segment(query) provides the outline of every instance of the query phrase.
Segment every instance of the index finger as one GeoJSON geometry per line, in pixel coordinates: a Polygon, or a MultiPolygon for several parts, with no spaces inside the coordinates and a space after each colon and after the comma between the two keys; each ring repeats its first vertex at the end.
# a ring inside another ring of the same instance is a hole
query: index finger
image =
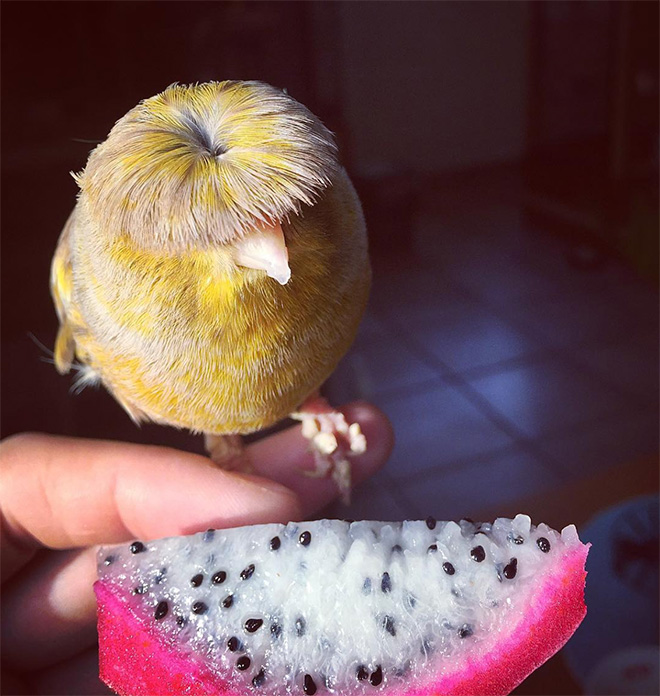
{"type": "MultiPolygon", "coordinates": [[[[259,477],[220,470],[205,457],[162,447],[31,434],[16,436],[0,443],[0,509],[2,517],[3,580],[27,561],[39,544],[57,549],[102,543],[109,544],[133,538],[148,539],[196,532],[209,527],[225,527],[297,519],[311,514],[337,496],[336,484],[327,479],[310,479],[301,473],[311,467],[313,459],[298,425],[249,445],[249,459],[259,477]]],[[[385,415],[372,405],[357,402],[343,409],[349,419],[360,423],[368,441],[368,451],[352,460],[354,482],[359,483],[384,464],[392,448],[393,439],[391,427],[385,415]]]]}
{"type": "Polygon", "coordinates": [[[146,539],[191,533],[209,526],[227,527],[264,522],[285,521],[299,517],[300,509],[296,494],[272,480],[220,470],[204,457],[167,448],[114,442],[88,440],[36,434],[24,434],[7,439],[0,446],[0,507],[2,518],[3,579],[12,574],[29,559],[40,545],[56,549],[124,541],[133,537],[146,539]]]}

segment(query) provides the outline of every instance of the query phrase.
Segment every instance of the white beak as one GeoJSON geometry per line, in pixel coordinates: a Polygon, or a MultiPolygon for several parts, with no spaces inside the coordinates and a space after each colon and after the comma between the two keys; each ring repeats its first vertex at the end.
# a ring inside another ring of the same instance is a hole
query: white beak
{"type": "Polygon", "coordinates": [[[278,222],[271,226],[261,225],[257,227],[234,244],[235,252],[235,261],[239,266],[265,271],[267,275],[283,285],[289,281],[291,273],[288,263],[288,251],[286,246],[282,229],[278,222]]]}

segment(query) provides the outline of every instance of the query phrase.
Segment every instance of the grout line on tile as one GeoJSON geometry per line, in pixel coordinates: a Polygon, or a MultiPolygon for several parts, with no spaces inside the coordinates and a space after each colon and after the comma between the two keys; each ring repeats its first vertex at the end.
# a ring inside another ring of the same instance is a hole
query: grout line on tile
{"type": "MultiPolygon", "coordinates": [[[[415,341],[400,326],[396,320],[392,319],[390,323],[390,328],[400,341],[414,354],[428,365],[439,371],[439,379],[456,389],[463,396],[486,418],[511,439],[517,442],[523,450],[546,468],[555,471],[556,469],[554,460],[548,457],[540,450],[535,442],[537,438],[530,437],[496,409],[491,403],[476,390],[462,374],[452,371],[447,364],[426,350],[415,341]]],[[[587,428],[605,416],[614,417],[615,413],[611,412],[575,425],[580,428],[587,428]]],[[[547,433],[543,437],[551,437],[562,433],[562,429],[547,433]]]]}
{"type": "MultiPolygon", "coordinates": [[[[603,426],[612,425],[614,428],[623,415],[630,417],[641,416],[646,416],[649,411],[645,408],[640,408],[635,410],[601,415],[600,417],[586,423],[575,424],[567,428],[538,437],[533,439],[532,444],[539,447],[542,442],[555,438],[563,438],[573,436],[578,436],[583,433],[587,433],[603,426]]],[[[548,461],[552,463],[552,469],[568,480],[575,479],[572,468],[561,460],[551,455],[547,455],[548,461]]],[[[660,444],[660,434],[655,442],[660,444]]],[[[657,404],[655,410],[657,413],[657,404]]]]}
{"type": "Polygon", "coordinates": [[[381,391],[373,397],[374,401],[378,404],[387,404],[397,400],[418,394],[422,394],[426,392],[440,388],[449,388],[450,384],[446,382],[440,375],[435,375],[437,376],[415,383],[401,386],[381,391]]]}
{"type": "MultiPolygon", "coordinates": [[[[439,464],[433,465],[407,475],[398,476],[394,473],[389,474],[396,486],[403,482],[419,482],[445,473],[449,470],[468,468],[473,464],[485,462],[497,456],[511,454],[522,449],[521,444],[515,441],[514,443],[483,453],[476,455],[461,457],[439,464]]],[[[545,466],[542,462],[537,461],[538,464],[545,466]]]]}
{"type": "Polygon", "coordinates": [[[451,383],[455,374],[469,380],[492,376],[501,372],[519,368],[527,367],[539,362],[553,357],[551,350],[547,348],[543,348],[538,350],[530,352],[520,356],[509,358],[486,365],[477,366],[470,368],[455,371],[449,375],[443,375],[451,383]]]}
{"type": "Polygon", "coordinates": [[[410,339],[409,335],[394,318],[389,325],[391,329],[408,350],[430,367],[438,371],[438,378],[454,387],[465,396],[469,396],[470,401],[493,423],[515,441],[525,439],[526,435],[491,406],[489,402],[471,387],[465,378],[459,373],[454,371],[445,363],[427,350],[413,339],[410,339]]]}
{"type": "MultiPolygon", "coordinates": [[[[563,362],[565,367],[581,374],[586,374],[597,384],[615,394],[632,406],[638,406],[645,400],[636,398],[618,385],[603,379],[600,373],[578,359],[574,355],[576,349],[585,348],[599,344],[595,342],[585,342],[566,348],[556,345],[552,345],[547,348],[547,358],[558,358],[563,362]]],[[[484,306],[499,319],[515,330],[538,343],[548,343],[547,337],[523,320],[517,319],[497,305],[484,301],[484,306]]],[[[466,299],[474,302],[478,296],[463,285],[460,289],[466,299]]],[[[611,336],[608,340],[608,344],[615,344],[629,334],[622,331],[621,335],[611,336]]]]}
{"type": "MultiPolygon", "coordinates": [[[[489,462],[492,458],[508,453],[520,452],[523,448],[517,446],[491,452],[486,455],[480,456],[475,458],[471,461],[466,461],[462,467],[462,471],[468,471],[480,467],[489,462]]],[[[542,463],[537,458],[533,458],[534,463],[538,466],[542,468],[549,478],[553,480],[555,486],[560,486],[568,480],[563,478],[558,472],[542,463]]],[[[413,479],[411,476],[411,482],[418,483],[422,483],[427,479],[433,478],[430,474],[430,469],[419,474],[413,479]],[[427,472],[430,475],[426,476],[427,472]]],[[[529,455],[528,451],[524,453],[529,455]]]]}

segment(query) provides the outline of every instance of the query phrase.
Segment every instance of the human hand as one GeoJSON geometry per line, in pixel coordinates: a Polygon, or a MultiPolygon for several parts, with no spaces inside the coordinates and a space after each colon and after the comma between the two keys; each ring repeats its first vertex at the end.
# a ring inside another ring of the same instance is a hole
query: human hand
{"type": "MultiPolygon", "coordinates": [[[[0,492],[2,567],[2,694],[111,694],[99,680],[96,635],[96,605],[92,586],[96,576],[95,545],[194,533],[210,527],[216,528],[309,518],[338,494],[331,480],[301,476],[300,469],[312,469],[312,457],[298,425],[249,445],[248,450],[255,476],[220,470],[204,457],[168,448],[33,434],[16,435],[0,443],[0,492]]],[[[359,422],[370,446],[365,454],[352,460],[355,483],[365,479],[385,462],[393,444],[391,428],[383,414],[369,404],[355,403],[343,409],[348,419],[359,422]]]]}

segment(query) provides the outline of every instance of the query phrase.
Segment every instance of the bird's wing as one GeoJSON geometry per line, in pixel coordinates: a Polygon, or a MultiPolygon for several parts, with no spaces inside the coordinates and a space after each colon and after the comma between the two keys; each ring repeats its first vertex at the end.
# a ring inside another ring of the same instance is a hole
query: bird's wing
{"type": "Polygon", "coordinates": [[[54,351],[55,366],[60,374],[68,373],[73,363],[75,352],[75,342],[70,320],[72,299],[73,280],[70,253],[70,233],[75,221],[75,208],[67,221],[60,236],[51,267],[50,287],[60,324],[54,351]]]}
{"type": "MultiPolygon", "coordinates": [[[[72,389],[77,393],[88,384],[98,383],[101,379],[95,368],[89,365],[89,357],[84,346],[85,326],[73,297],[73,270],[71,258],[71,237],[76,224],[76,209],[74,209],[68,219],[60,236],[51,266],[50,287],[60,325],[54,348],[54,360],[56,368],[60,374],[68,373],[72,366],[79,372],[72,389]],[[82,346],[76,343],[76,334],[84,342],[82,346]]],[[[144,413],[126,399],[110,384],[106,382],[105,385],[133,420],[137,423],[147,419],[144,413]]]]}

